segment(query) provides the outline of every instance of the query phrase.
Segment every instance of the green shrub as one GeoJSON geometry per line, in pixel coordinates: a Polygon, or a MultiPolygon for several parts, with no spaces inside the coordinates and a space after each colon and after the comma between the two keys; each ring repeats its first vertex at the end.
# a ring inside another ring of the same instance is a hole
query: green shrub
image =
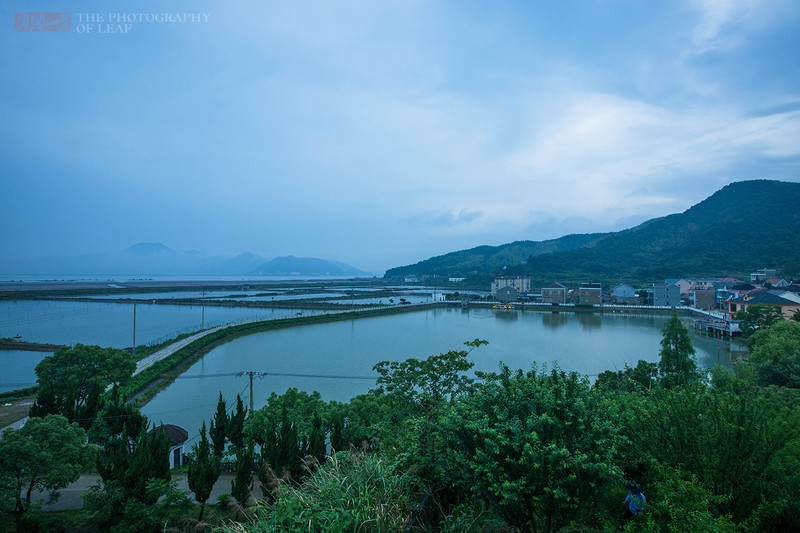
{"type": "Polygon", "coordinates": [[[379,456],[347,452],[338,452],[301,484],[295,487],[285,484],[279,486],[274,504],[257,507],[251,524],[241,524],[235,529],[224,529],[224,531],[244,531],[277,532],[291,531],[342,532],[401,531],[410,513],[412,486],[410,478],[397,472],[379,456]]]}

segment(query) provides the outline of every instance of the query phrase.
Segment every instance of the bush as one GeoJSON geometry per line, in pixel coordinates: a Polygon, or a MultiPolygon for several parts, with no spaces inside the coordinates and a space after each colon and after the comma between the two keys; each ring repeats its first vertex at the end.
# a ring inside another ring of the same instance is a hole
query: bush
{"type": "Polygon", "coordinates": [[[400,531],[409,516],[412,488],[410,478],[396,472],[394,468],[378,456],[351,452],[338,452],[319,468],[303,483],[296,487],[286,484],[279,486],[274,504],[257,507],[251,525],[241,525],[238,529],[227,528],[223,531],[245,531],[249,530],[262,532],[313,531],[322,533],[348,531],[400,531]]]}

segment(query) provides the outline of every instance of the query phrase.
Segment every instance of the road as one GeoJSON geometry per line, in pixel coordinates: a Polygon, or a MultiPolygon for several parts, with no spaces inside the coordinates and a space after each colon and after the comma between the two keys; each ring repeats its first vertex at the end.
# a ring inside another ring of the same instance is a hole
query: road
{"type": "MultiPolygon", "coordinates": [[[[66,510],[82,508],[83,504],[82,494],[91,486],[100,482],[100,474],[83,474],[78,481],[61,490],[61,495],[57,501],[51,504],[45,503],[41,508],[46,511],[66,510]]],[[[208,500],[209,504],[217,503],[217,497],[223,494],[231,494],[231,484],[234,474],[230,473],[223,473],[216,483],[208,500]]],[[[188,490],[187,473],[173,473],[172,479],[177,482],[178,489],[188,492],[189,498],[194,501],[194,495],[188,490]]],[[[32,497],[32,501],[42,500],[47,501],[50,494],[35,492],[32,497]]],[[[255,487],[253,496],[261,499],[262,493],[254,475],[255,487]]]]}

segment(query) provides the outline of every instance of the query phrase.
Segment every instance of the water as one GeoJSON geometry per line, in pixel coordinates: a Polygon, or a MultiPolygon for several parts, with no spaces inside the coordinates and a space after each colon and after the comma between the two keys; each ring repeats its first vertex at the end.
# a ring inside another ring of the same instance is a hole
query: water
{"type": "MultiPolygon", "coordinates": [[[[196,437],[203,420],[211,420],[220,391],[230,408],[234,406],[236,395],[240,393],[245,404],[249,403],[249,378],[234,375],[242,370],[287,374],[309,374],[317,377],[267,375],[255,378],[253,390],[255,408],[262,407],[271,392],[282,393],[289,387],[320,392],[324,400],[345,401],[374,387],[374,380],[357,378],[375,376],[372,366],[382,360],[403,360],[409,357],[423,358],[429,355],[462,348],[465,341],[481,338],[490,342],[470,354],[477,370],[496,371],[501,361],[513,368],[530,369],[533,363],[559,364],[562,369],[576,371],[594,378],[604,370],[622,370],[626,364],[633,366],[640,359],[657,363],[663,325],[668,317],[660,315],[595,314],[561,312],[466,310],[447,308],[343,321],[263,332],[236,339],[215,349],[192,366],[186,373],[144,407],[143,412],[156,423],[178,423],[196,437]],[[354,379],[318,377],[324,375],[350,376],[354,379]]],[[[709,368],[726,360],[730,343],[693,335],[699,367],[709,368]]]]}
{"type": "Polygon", "coordinates": [[[0,350],[0,385],[0,392],[4,392],[32,386],[36,384],[35,371],[36,365],[46,356],[51,355],[51,352],[47,352],[16,350],[0,350]]]}
{"type": "MultiPolygon", "coordinates": [[[[0,338],[13,338],[20,334],[21,341],[69,345],[80,343],[120,348],[131,347],[133,340],[134,305],[121,303],[28,300],[0,300],[0,338]]],[[[294,315],[298,312],[309,313],[298,309],[276,309],[187,305],[136,304],[136,345],[155,343],[173,338],[179,334],[199,330],[203,324],[207,327],[254,318],[276,318],[294,315]]]]}

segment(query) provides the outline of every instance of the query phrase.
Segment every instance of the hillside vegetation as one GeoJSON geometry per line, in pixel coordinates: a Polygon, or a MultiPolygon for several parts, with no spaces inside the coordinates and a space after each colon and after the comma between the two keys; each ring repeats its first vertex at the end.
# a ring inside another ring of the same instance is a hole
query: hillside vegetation
{"type": "Polygon", "coordinates": [[[516,265],[540,255],[580,248],[608,235],[603,233],[573,234],[556,239],[541,241],[519,241],[498,246],[481,246],[466,250],[458,251],[435,257],[407,266],[394,268],[387,271],[384,277],[388,278],[423,274],[443,276],[463,277],[498,270],[508,265],[516,265]]]}
{"type": "Polygon", "coordinates": [[[800,184],[767,180],[756,180],[730,184],[685,212],[651,220],[631,229],[609,234],[577,235],[535,244],[560,243],[560,247],[536,253],[524,264],[519,263],[526,258],[504,251],[514,249],[515,243],[497,247],[480,247],[427,260],[408,267],[389,270],[386,275],[417,274],[455,275],[460,272],[478,277],[495,274],[504,266],[503,275],[530,275],[534,283],[585,281],[589,279],[614,281],[621,279],[645,282],[671,277],[723,275],[743,276],[757,268],[776,267],[791,275],[800,269],[800,184]],[[446,258],[452,256],[464,259],[448,272],[446,258]],[[491,248],[496,252],[484,256],[474,251],[491,248]]]}

